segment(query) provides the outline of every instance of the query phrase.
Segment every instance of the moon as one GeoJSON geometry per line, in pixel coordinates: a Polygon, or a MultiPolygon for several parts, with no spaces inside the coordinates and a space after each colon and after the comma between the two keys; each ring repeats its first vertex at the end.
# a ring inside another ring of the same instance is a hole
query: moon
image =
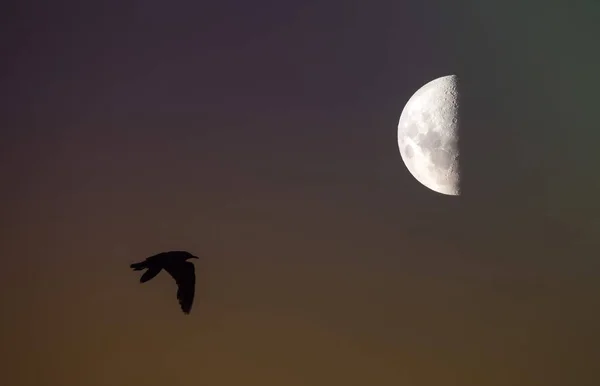
{"type": "Polygon", "coordinates": [[[398,144],[401,156],[410,173],[422,184],[432,190],[442,194],[456,196],[460,195],[461,187],[459,156],[459,95],[458,80],[456,75],[448,75],[430,81],[417,90],[408,101],[401,114],[398,125],[398,144]]]}

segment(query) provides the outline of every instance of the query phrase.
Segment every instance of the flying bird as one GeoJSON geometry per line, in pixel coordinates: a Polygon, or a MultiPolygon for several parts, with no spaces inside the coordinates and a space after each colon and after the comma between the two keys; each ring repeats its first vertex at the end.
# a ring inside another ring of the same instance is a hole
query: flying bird
{"type": "Polygon", "coordinates": [[[185,314],[189,314],[191,310],[195,293],[195,269],[194,264],[188,261],[190,259],[197,259],[199,258],[186,251],[170,251],[160,253],[147,258],[142,262],[131,264],[130,267],[135,271],[147,269],[140,278],[140,283],[144,283],[150,280],[159,274],[163,269],[169,273],[175,281],[178,287],[177,296],[181,309],[185,314]]]}

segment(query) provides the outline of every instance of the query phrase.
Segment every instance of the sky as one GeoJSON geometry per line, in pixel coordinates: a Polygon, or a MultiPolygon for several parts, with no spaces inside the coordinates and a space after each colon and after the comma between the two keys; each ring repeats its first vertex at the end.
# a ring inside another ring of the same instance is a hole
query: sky
{"type": "Polygon", "coordinates": [[[600,290],[598,253],[600,225],[597,103],[600,24],[599,2],[465,0],[397,1],[114,1],[82,2],[59,0],[51,2],[20,1],[3,11],[0,104],[0,226],[1,383],[14,386],[311,385],[511,386],[596,385],[600,383],[600,290]],[[461,157],[464,185],[461,197],[442,196],[423,187],[409,174],[398,152],[396,133],[399,116],[410,96],[427,81],[449,74],[459,75],[461,91],[461,157]],[[143,286],[128,265],[150,255],[175,248],[196,253],[197,295],[191,315],[182,314],[175,298],[176,284],[164,273],[143,286]]]}

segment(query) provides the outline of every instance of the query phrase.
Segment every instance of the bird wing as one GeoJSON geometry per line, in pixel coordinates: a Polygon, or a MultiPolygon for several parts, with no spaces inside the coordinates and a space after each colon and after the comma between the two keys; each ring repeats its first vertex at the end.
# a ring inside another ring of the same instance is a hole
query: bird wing
{"type": "Polygon", "coordinates": [[[189,262],[184,262],[180,264],[174,264],[164,268],[174,279],[178,287],[177,294],[177,298],[182,310],[185,314],[189,314],[193,303],[195,292],[195,268],[193,263],[189,262]]]}
{"type": "Polygon", "coordinates": [[[140,283],[144,283],[150,280],[160,273],[162,269],[161,267],[152,266],[148,268],[148,269],[140,278],[140,283]]]}

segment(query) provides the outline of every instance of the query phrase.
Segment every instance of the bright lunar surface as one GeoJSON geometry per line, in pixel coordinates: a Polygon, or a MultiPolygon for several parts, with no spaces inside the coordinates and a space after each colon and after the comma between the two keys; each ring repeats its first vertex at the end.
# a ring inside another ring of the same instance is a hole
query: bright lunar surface
{"type": "Polygon", "coordinates": [[[450,75],[438,78],[424,85],[413,94],[402,111],[398,125],[398,143],[401,156],[406,166],[410,172],[420,183],[437,192],[448,195],[460,195],[460,179],[458,137],[459,121],[459,93],[456,75],[450,75]]]}

